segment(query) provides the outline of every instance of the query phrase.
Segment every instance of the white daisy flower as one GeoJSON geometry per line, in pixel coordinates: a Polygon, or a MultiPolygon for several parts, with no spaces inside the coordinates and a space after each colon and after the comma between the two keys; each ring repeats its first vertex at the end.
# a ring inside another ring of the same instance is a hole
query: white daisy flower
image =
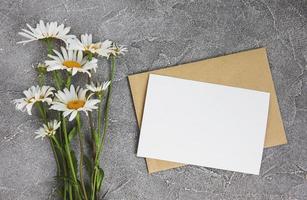
{"type": "Polygon", "coordinates": [[[45,24],[41,19],[39,23],[39,24],[36,25],[36,28],[32,28],[28,23],[27,26],[30,30],[24,29],[21,30],[24,32],[19,32],[18,34],[28,39],[23,41],[18,42],[16,43],[26,44],[26,43],[38,40],[48,39],[53,38],[63,40],[66,44],[67,40],[75,38],[77,36],[72,35],[68,35],[69,31],[70,31],[70,27],[66,27],[62,24],[58,26],[57,22],[47,22],[45,26],[45,24]]]}
{"type": "Polygon", "coordinates": [[[114,56],[116,57],[120,55],[124,55],[127,51],[128,53],[128,50],[125,46],[121,45],[113,44],[111,48],[110,47],[110,51],[109,54],[114,56]]]}
{"type": "Polygon", "coordinates": [[[92,84],[86,84],[86,88],[92,92],[94,93],[98,93],[106,91],[110,84],[110,81],[105,81],[107,82],[101,83],[97,82],[96,84],[92,82],[90,83],[92,84]]]}
{"type": "Polygon", "coordinates": [[[82,51],[67,50],[63,47],[61,47],[61,53],[55,50],[53,50],[56,55],[50,55],[50,54],[47,56],[53,59],[51,60],[44,61],[47,66],[47,71],[60,70],[66,70],[73,74],[74,75],[78,72],[87,73],[91,78],[91,75],[90,70],[94,70],[96,73],[96,69],[98,66],[97,64],[98,60],[94,58],[90,61],[86,58],[88,57],[83,57],[83,55],[82,51]]]}
{"type": "Polygon", "coordinates": [[[56,134],[56,130],[60,127],[61,122],[57,121],[58,120],[54,120],[47,123],[48,124],[43,124],[43,127],[39,128],[35,133],[36,134],[35,139],[42,138],[42,139],[47,136],[50,137],[54,136],[56,134]]]}
{"type": "Polygon", "coordinates": [[[16,104],[16,109],[21,111],[23,112],[27,111],[29,115],[33,114],[31,112],[33,105],[37,102],[45,102],[49,104],[52,102],[53,91],[56,90],[52,87],[48,86],[41,86],[43,87],[36,86],[32,86],[27,90],[23,91],[23,92],[25,96],[24,98],[12,100],[14,101],[12,102],[16,104]]]}
{"type": "Polygon", "coordinates": [[[85,52],[89,52],[93,54],[97,54],[101,56],[108,57],[110,51],[109,48],[111,47],[112,43],[112,41],[108,40],[103,41],[105,42],[101,42],[93,43],[92,40],[92,35],[90,34],[85,34],[81,35],[81,42],[80,40],[76,38],[68,40],[68,49],[73,50],[81,50],[85,52]]]}
{"type": "Polygon", "coordinates": [[[65,117],[69,115],[70,115],[69,121],[71,121],[75,118],[79,111],[84,111],[87,115],[87,112],[97,108],[96,104],[100,102],[100,100],[96,99],[90,99],[90,96],[86,97],[86,93],[88,90],[77,87],[76,91],[75,88],[72,84],[70,88],[70,89],[65,88],[63,91],[59,91],[55,94],[57,98],[58,99],[52,102],[53,105],[49,108],[51,109],[64,112],[63,113],[64,118],[65,117]]]}

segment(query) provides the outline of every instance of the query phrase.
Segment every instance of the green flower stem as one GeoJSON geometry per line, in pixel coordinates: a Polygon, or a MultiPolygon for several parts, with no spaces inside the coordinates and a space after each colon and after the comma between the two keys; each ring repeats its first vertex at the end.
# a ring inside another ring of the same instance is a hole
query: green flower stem
{"type": "MultiPolygon", "coordinates": [[[[97,131],[95,137],[98,138],[98,141],[100,137],[99,136],[101,129],[101,123],[102,111],[103,103],[104,93],[101,94],[100,95],[99,93],[98,98],[100,101],[98,105],[97,116],[98,116],[97,119],[97,131]]],[[[95,155],[94,160],[96,157],[95,155]]]]}
{"type": "MultiPolygon", "coordinates": [[[[60,133],[60,137],[61,145],[63,142],[68,158],[68,163],[66,164],[70,165],[72,175],[74,180],[76,184],[78,183],[72,160],[71,156],[70,149],[68,142],[67,134],[66,125],[65,119],[61,120],[62,117],[59,115],[58,117],[60,121],[62,121],[63,126],[62,124],[65,139],[63,140],[61,135],[60,133]]],[[[53,137],[53,140],[60,151],[63,163],[64,175],[66,178],[67,176],[67,171],[65,158],[64,153],[60,144],[57,140],[56,137],[53,137]]],[[[62,86],[62,79],[59,74],[57,70],[52,72],[53,80],[54,82],[57,90],[60,90],[62,86]]],[[[53,38],[49,38],[43,41],[46,41],[48,54],[53,54],[53,38]]],[[[66,194],[67,186],[70,188],[68,188],[70,200],[73,200],[72,192],[72,188],[71,185],[67,185],[67,181],[64,180],[64,199],[66,199],[66,194]]],[[[39,84],[41,85],[45,82],[45,78],[40,75],[39,76],[39,84]]],[[[52,143],[52,147],[54,150],[54,146],[52,141],[50,140],[51,145],[52,143]]],[[[78,194],[79,189],[77,185],[76,190],[78,194]]],[[[57,162],[58,164],[58,160],[56,156],[55,155],[57,162]]],[[[45,116],[45,121],[47,121],[46,118],[46,113],[45,116]]]]}
{"type": "Polygon", "coordinates": [[[111,76],[109,88],[107,96],[106,105],[106,110],[104,118],[104,127],[102,136],[97,155],[97,159],[96,159],[97,161],[103,149],[103,146],[108,126],[108,120],[109,122],[108,116],[109,118],[110,107],[111,99],[112,89],[115,73],[116,69],[115,62],[115,57],[113,56],[111,56],[111,76]]]}
{"type": "Polygon", "coordinates": [[[62,120],[63,118],[62,122],[63,126],[64,137],[65,143],[65,150],[68,158],[68,162],[69,166],[72,176],[73,179],[75,183],[75,184],[76,189],[75,187],[77,193],[79,193],[79,188],[77,184],[78,184],[78,182],[75,170],[74,169],[73,161],[72,160],[70,147],[68,139],[66,124],[66,120],[63,116],[62,120]]]}
{"type": "Polygon", "coordinates": [[[97,127],[98,131],[96,132],[100,133],[101,129],[101,120],[102,122],[101,118],[102,112],[102,107],[104,94],[100,94],[102,95],[99,95],[98,100],[99,98],[100,102],[98,106],[98,110],[97,113],[98,111],[98,116],[97,127]]]}
{"type": "Polygon", "coordinates": [[[38,82],[40,87],[42,87],[44,85],[45,81],[45,75],[41,73],[39,73],[38,76],[38,82]]]}
{"type": "MultiPolygon", "coordinates": [[[[62,134],[63,134],[62,128],[62,124],[61,123],[61,128],[58,130],[59,134],[58,133],[59,138],[59,142],[56,137],[57,136],[52,137],[55,139],[55,142],[58,148],[60,149],[61,153],[62,161],[64,172],[64,177],[68,177],[67,170],[67,164],[65,158],[65,154],[63,153],[65,153],[63,149],[63,146],[66,147],[62,144],[65,144],[63,140],[62,134]]],[[[64,180],[64,199],[66,200],[66,194],[67,196],[66,191],[68,190],[67,186],[68,188],[67,182],[68,181],[64,180]]],[[[58,112],[57,115],[58,121],[61,121],[62,123],[62,118],[61,113],[58,112]]]]}
{"type": "MultiPolygon", "coordinates": [[[[57,90],[60,90],[62,85],[62,77],[61,79],[60,75],[58,71],[52,71],[53,80],[55,83],[55,87],[56,85],[57,90]]],[[[48,38],[44,40],[47,46],[48,55],[52,55],[53,53],[53,40],[52,38],[48,38]]]]}
{"type": "MultiPolygon", "coordinates": [[[[108,127],[108,120],[109,122],[108,116],[109,118],[110,104],[112,91],[112,87],[115,74],[116,71],[115,58],[114,56],[111,56],[111,75],[109,88],[107,96],[106,105],[106,109],[104,119],[104,127],[102,135],[99,146],[98,147],[98,151],[97,151],[94,163],[95,167],[94,168],[93,182],[92,191],[92,200],[94,200],[95,197],[97,192],[95,186],[96,188],[97,172],[99,164],[99,157],[103,149],[103,146],[107,129],[108,127]]],[[[99,132],[100,134],[100,130],[98,128],[99,132]]]]}
{"type": "Polygon", "coordinates": [[[73,200],[72,191],[72,187],[70,185],[69,190],[69,194],[70,200],[73,200]]]}
{"type": "MultiPolygon", "coordinates": [[[[49,141],[53,152],[57,167],[57,176],[59,177],[61,174],[61,169],[58,156],[56,152],[54,144],[52,140],[53,139],[49,137],[49,141]]],[[[64,187],[64,196],[66,193],[66,191],[64,187]]],[[[63,160],[63,156],[61,152],[61,156],[63,160]]],[[[64,182],[64,185],[66,185],[65,183],[65,179],[63,182],[64,182]]],[[[65,167],[64,170],[66,171],[65,167]]]]}
{"type": "MultiPolygon", "coordinates": [[[[66,162],[65,163],[64,153],[60,143],[59,142],[55,136],[52,137],[52,138],[58,149],[60,151],[63,165],[64,177],[67,177],[66,162]]],[[[66,200],[66,198],[67,184],[66,180],[63,180],[64,184],[64,199],[66,200]]],[[[57,175],[60,176],[60,173],[57,175]]]]}
{"type": "Polygon", "coordinates": [[[96,151],[95,135],[94,135],[95,133],[93,121],[92,114],[90,111],[88,114],[90,129],[92,140],[93,155],[93,159],[95,159],[96,151]]]}
{"type": "MultiPolygon", "coordinates": [[[[96,134],[92,136],[93,142],[93,156],[94,162],[96,159],[96,153],[97,155],[96,148],[96,142],[97,136],[99,141],[99,135],[101,127],[101,123],[102,107],[104,94],[101,95],[99,95],[98,98],[100,101],[97,112],[98,117],[97,124],[97,132],[92,134],[96,134]]],[[[92,185],[92,196],[91,194],[92,199],[93,199],[95,195],[95,191],[96,173],[96,166],[95,164],[94,172],[91,177],[92,185]]]]}
{"type": "MultiPolygon", "coordinates": [[[[97,135],[95,132],[94,124],[93,121],[92,112],[88,112],[88,116],[89,120],[90,129],[92,140],[92,147],[93,153],[92,151],[93,160],[95,159],[96,151],[96,142],[95,142],[96,140],[95,139],[97,135]]],[[[91,81],[91,77],[88,76],[87,82],[89,85],[91,81]]]]}
{"type": "Polygon", "coordinates": [[[52,138],[57,148],[59,149],[60,153],[63,153],[63,148],[62,150],[61,145],[58,140],[55,136],[50,137],[52,138]]]}
{"type": "Polygon", "coordinates": [[[54,156],[56,161],[57,169],[58,169],[57,172],[57,176],[60,176],[61,173],[59,160],[56,152],[54,144],[51,138],[49,136],[49,140],[54,156]]]}
{"type": "Polygon", "coordinates": [[[69,88],[71,84],[72,74],[71,72],[68,72],[67,75],[66,88],[69,88]]]}
{"type": "MultiPolygon", "coordinates": [[[[54,143],[53,143],[51,138],[49,138],[49,141],[53,152],[57,167],[57,176],[59,176],[61,172],[61,169],[58,156],[55,150],[55,148],[54,143]]],[[[39,103],[35,103],[35,104],[39,111],[42,119],[43,119],[44,123],[46,124],[48,123],[47,119],[47,115],[45,110],[44,107],[41,102],[37,102],[39,103]]],[[[59,149],[61,149],[57,141],[55,140],[54,140],[59,149]]],[[[52,138],[56,139],[55,137],[52,138]]],[[[62,158],[64,157],[62,156],[61,156],[62,158]]]]}
{"type": "Polygon", "coordinates": [[[57,90],[60,90],[61,89],[61,85],[56,71],[52,71],[53,80],[55,84],[57,90]]]}
{"type": "Polygon", "coordinates": [[[60,86],[64,85],[63,84],[63,78],[59,70],[57,70],[55,71],[56,75],[56,76],[60,86]]]}
{"type": "Polygon", "coordinates": [[[43,106],[41,102],[36,102],[35,105],[39,111],[41,118],[45,124],[47,124],[47,120],[46,111],[45,111],[43,106]]]}
{"type": "Polygon", "coordinates": [[[83,170],[83,162],[84,146],[84,136],[81,130],[81,125],[80,114],[78,113],[76,118],[77,124],[77,130],[79,135],[80,149],[80,162],[79,166],[80,180],[82,188],[84,195],[85,200],[88,200],[86,191],[84,183],[83,170]]]}
{"type": "Polygon", "coordinates": [[[48,54],[52,54],[53,46],[53,39],[52,38],[48,38],[44,40],[46,42],[47,46],[47,48],[48,54]]]}

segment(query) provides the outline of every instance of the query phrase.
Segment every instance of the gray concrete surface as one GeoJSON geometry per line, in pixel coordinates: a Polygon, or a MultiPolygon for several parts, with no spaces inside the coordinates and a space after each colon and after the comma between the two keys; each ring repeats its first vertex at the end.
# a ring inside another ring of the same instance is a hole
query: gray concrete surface
{"type": "MultiPolygon", "coordinates": [[[[36,77],[30,65],[45,60],[45,51],[42,45],[36,42],[23,46],[15,43],[23,38],[16,33],[28,23],[34,26],[39,19],[62,22],[72,27],[73,34],[93,33],[96,39],[110,39],[129,46],[129,53],[120,61],[116,78],[110,118],[111,126],[106,150],[101,161],[106,174],[104,192],[109,191],[105,199],[149,200],[192,200],[196,199],[231,200],[261,199],[266,200],[307,200],[307,75],[307,0],[272,0],[208,1],[158,0],[154,1],[110,0],[56,0],[52,1],[32,0],[1,0],[0,5],[0,109],[0,200],[36,200],[55,199],[55,185],[52,177],[55,175],[55,165],[48,142],[33,139],[33,133],[39,126],[38,118],[16,111],[10,100],[21,97],[21,91],[29,87],[36,77]],[[257,176],[193,166],[188,166],[151,175],[147,174],[145,160],[136,157],[136,148],[138,137],[138,131],[127,79],[127,75],[149,70],[204,59],[258,47],[266,47],[286,131],[289,144],[265,150],[261,170],[261,175],[257,176]]],[[[101,69],[98,75],[103,78],[107,74],[101,69]]]]}

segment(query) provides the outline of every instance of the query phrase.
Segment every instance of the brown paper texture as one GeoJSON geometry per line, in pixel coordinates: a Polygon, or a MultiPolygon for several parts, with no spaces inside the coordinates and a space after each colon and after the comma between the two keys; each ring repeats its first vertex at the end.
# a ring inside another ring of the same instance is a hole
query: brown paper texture
{"type": "MultiPolygon", "coordinates": [[[[137,119],[140,128],[141,123],[148,79],[150,73],[154,74],[163,75],[185,79],[199,81],[243,88],[256,90],[270,93],[270,103],[265,142],[265,147],[270,147],[287,143],[287,141],[279,108],[276,94],[273,82],[265,48],[258,49],[252,50],[200,61],[176,66],[128,76],[137,119]]],[[[146,158],[148,172],[151,173],[178,167],[185,165],[177,163],[146,158]]]]}

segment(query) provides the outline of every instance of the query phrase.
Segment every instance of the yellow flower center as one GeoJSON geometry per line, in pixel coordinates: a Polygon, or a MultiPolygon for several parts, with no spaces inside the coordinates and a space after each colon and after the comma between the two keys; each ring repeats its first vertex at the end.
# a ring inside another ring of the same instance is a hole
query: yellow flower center
{"type": "Polygon", "coordinates": [[[85,102],[86,101],[80,100],[75,100],[68,102],[67,107],[69,109],[75,109],[76,110],[84,106],[85,102]]]}
{"type": "Polygon", "coordinates": [[[65,66],[68,68],[81,68],[81,64],[75,61],[69,60],[68,61],[64,61],[63,64],[65,66]]]}

